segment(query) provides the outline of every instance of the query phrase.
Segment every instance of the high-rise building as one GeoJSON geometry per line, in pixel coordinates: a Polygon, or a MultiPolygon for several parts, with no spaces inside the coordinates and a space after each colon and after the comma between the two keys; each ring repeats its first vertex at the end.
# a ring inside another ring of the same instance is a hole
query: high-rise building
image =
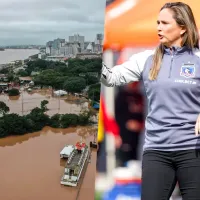
{"type": "Polygon", "coordinates": [[[58,51],[59,53],[59,49],[65,45],[65,39],[62,39],[58,38],[52,41],[47,42],[46,47],[46,53],[50,54],[51,55],[55,55],[59,54],[58,51]]]}
{"type": "Polygon", "coordinates": [[[73,36],[69,36],[69,42],[72,43],[80,43],[80,46],[82,52],[84,49],[84,47],[85,37],[83,36],[78,35],[80,34],[76,34],[73,36]]]}
{"type": "Polygon", "coordinates": [[[46,43],[46,53],[50,55],[52,54],[52,49],[53,41],[50,41],[46,43]]]}
{"type": "Polygon", "coordinates": [[[102,52],[103,48],[103,34],[96,34],[95,43],[95,51],[98,52],[102,52]]]}
{"type": "Polygon", "coordinates": [[[96,37],[97,40],[101,40],[102,42],[103,38],[103,34],[97,34],[96,37]]]}

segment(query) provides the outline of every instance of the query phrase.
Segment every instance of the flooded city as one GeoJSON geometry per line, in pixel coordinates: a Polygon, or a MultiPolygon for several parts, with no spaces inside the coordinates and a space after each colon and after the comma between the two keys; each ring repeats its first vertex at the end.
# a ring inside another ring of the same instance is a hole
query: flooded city
{"type": "MultiPolygon", "coordinates": [[[[0,139],[0,156],[1,160],[0,167],[0,175],[1,179],[0,186],[1,190],[0,199],[7,200],[11,200],[15,198],[17,200],[26,200],[45,199],[52,200],[66,198],[70,200],[77,199],[81,200],[88,199],[93,199],[91,191],[94,191],[95,176],[96,170],[96,150],[91,150],[91,161],[86,167],[86,172],[82,174],[79,186],[75,187],[61,186],[60,181],[63,174],[66,160],[60,160],[60,152],[65,145],[75,145],[77,142],[82,141],[89,145],[90,141],[94,141],[94,134],[97,133],[97,124],[89,126],[81,126],[62,129],[58,128],[44,127],[41,131],[18,136],[13,136],[0,139]]],[[[34,107],[40,107],[41,101],[46,100],[48,101],[48,111],[45,113],[51,116],[57,113],[61,114],[72,113],[79,114],[84,109],[88,107],[88,101],[84,98],[79,98],[72,95],[67,95],[63,97],[56,97],[52,96],[52,90],[48,89],[42,89],[40,90],[33,90],[32,92],[22,91],[19,96],[9,96],[6,94],[0,94],[0,101],[4,101],[10,109],[10,113],[16,113],[20,115],[27,115],[34,107]]]]}
{"type": "Polygon", "coordinates": [[[20,96],[8,96],[7,94],[1,95],[0,96],[0,101],[1,101],[5,102],[12,112],[12,113],[16,113],[20,115],[29,113],[32,109],[36,107],[40,107],[40,105],[41,101],[46,100],[49,102],[47,106],[49,110],[47,112],[48,115],[51,116],[57,113],[61,114],[72,113],[78,114],[82,109],[87,108],[88,104],[86,100],[84,99],[76,98],[73,96],[68,95],[67,97],[52,97],[51,90],[41,90],[34,92],[30,92],[22,91],[20,96]]]}
{"type": "MultiPolygon", "coordinates": [[[[99,52],[94,58],[88,57],[90,60],[84,61],[85,54],[81,55],[84,59],[81,59],[75,55],[69,56],[54,55],[55,51],[55,44],[48,53],[49,45],[43,47],[39,46],[35,49],[21,49],[0,49],[0,76],[0,101],[1,105],[0,114],[1,121],[0,134],[0,156],[1,160],[0,165],[0,199],[5,200],[54,200],[58,199],[79,200],[94,200],[97,148],[91,148],[88,151],[87,144],[90,148],[91,142],[96,142],[96,136],[98,128],[97,124],[99,103],[98,94],[100,94],[98,75],[101,68],[101,61],[99,52]],[[68,176],[65,180],[69,182],[76,182],[75,176],[78,180],[78,186],[74,187],[66,186],[62,185],[63,175],[66,171],[66,165],[67,159],[60,159],[60,153],[66,145],[74,145],[74,150],[69,153],[69,161],[77,152],[79,160],[73,159],[74,162],[68,176]],[[71,170],[75,171],[72,176],[71,170]],[[67,59],[72,59],[71,63],[67,59]],[[63,127],[61,128],[51,128],[53,127],[63,127]]],[[[54,44],[58,41],[63,42],[57,39],[54,44]]]]}
{"type": "MultiPolygon", "coordinates": [[[[94,138],[93,134],[97,131],[97,126],[88,126],[84,127],[80,127],[63,129],[55,129],[48,127],[46,127],[41,131],[20,136],[9,137],[0,139],[0,156],[1,160],[0,165],[0,175],[1,179],[0,186],[1,190],[0,199],[7,200],[25,200],[46,199],[50,200],[61,199],[68,199],[70,200],[77,199],[77,193],[79,189],[60,185],[60,180],[63,173],[65,162],[60,159],[59,154],[65,144],[74,144],[78,141],[83,141],[88,144],[94,138]]],[[[92,191],[94,191],[96,167],[96,151],[92,151],[91,158],[91,163],[88,164],[81,186],[78,200],[94,199],[92,191]]]]}

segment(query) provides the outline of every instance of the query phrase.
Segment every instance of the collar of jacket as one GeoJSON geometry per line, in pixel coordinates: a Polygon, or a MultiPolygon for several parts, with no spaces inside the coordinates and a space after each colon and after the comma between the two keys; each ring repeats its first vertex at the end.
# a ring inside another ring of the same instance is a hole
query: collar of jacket
{"type": "Polygon", "coordinates": [[[186,52],[190,53],[191,51],[191,53],[197,50],[197,48],[192,49],[186,46],[179,47],[177,46],[173,46],[169,48],[169,47],[164,46],[164,53],[166,54],[173,55],[180,54],[184,54],[186,52]]]}

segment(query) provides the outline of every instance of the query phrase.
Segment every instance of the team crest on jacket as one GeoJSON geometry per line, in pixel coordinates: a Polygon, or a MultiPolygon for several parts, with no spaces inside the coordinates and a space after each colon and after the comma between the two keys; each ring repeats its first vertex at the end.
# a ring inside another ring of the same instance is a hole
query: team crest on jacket
{"type": "Polygon", "coordinates": [[[191,78],[195,77],[195,65],[193,64],[184,64],[181,68],[180,76],[182,76],[186,78],[191,78]]]}

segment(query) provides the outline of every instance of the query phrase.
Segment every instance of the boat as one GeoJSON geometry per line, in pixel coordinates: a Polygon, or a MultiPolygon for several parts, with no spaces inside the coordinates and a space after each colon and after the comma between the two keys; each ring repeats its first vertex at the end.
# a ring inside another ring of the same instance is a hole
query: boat
{"type": "MultiPolygon", "coordinates": [[[[64,149],[63,148],[61,155],[66,155],[65,157],[69,156],[67,161],[64,169],[64,173],[60,181],[61,185],[70,186],[74,186],[75,188],[78,184],[82,173],[83,173],[84,169],[86,166],[90,156],[90,150],[87,144],[83,142],[77,142],[73,149],[70,153],[70,155],[68,156],[66,146],[64,151],[64,149]]],[[[68,149],[69,151],[69,148],[68,149]]]]}
{"type": "Polygon", "coordinates": [[[0,51],[5,51],[5,49],[4,48],[0,48],[0,51]]]}

